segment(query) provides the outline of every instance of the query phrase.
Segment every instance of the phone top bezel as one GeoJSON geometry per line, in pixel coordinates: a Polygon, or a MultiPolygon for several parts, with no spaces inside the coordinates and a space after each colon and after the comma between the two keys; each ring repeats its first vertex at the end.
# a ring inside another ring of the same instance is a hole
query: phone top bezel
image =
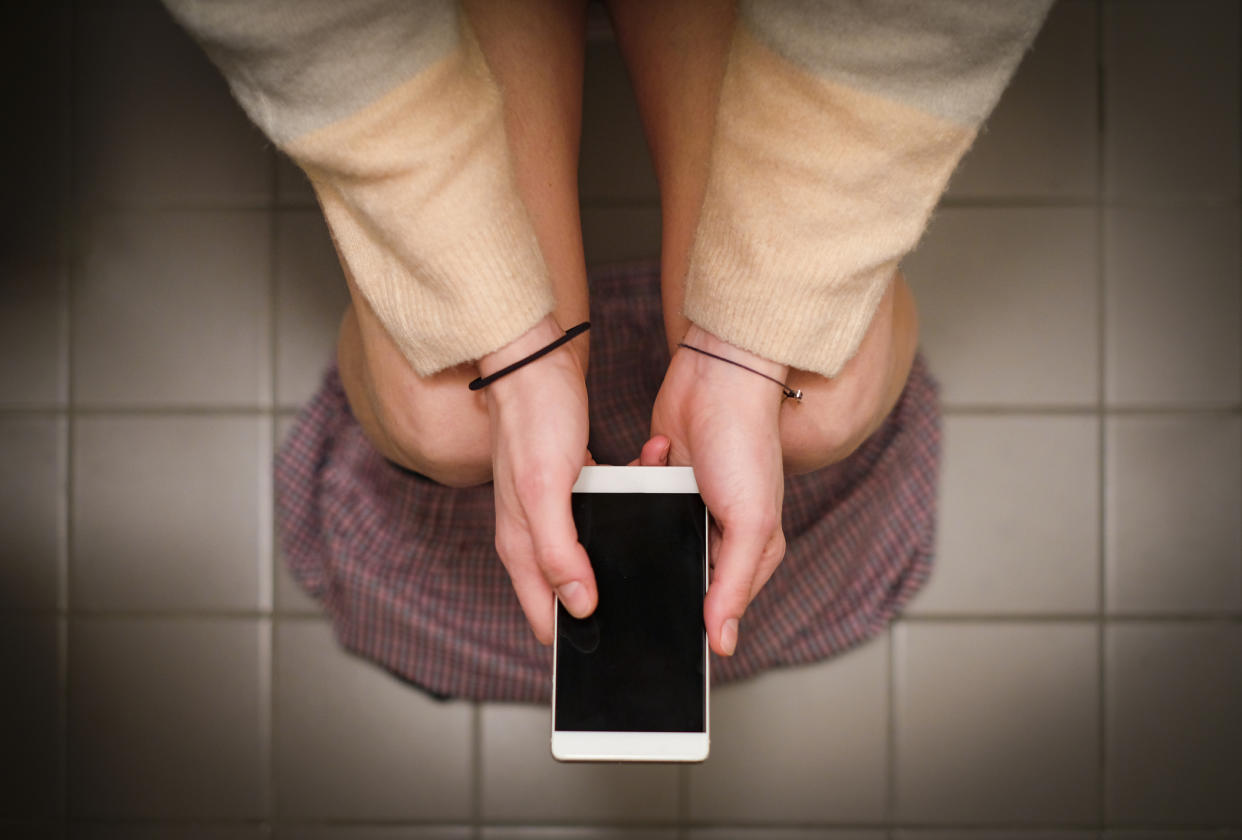
{"type": "MultiPolygon", "coordinates": [[[[701,762],[707,758],[710,748],[710,651],[704,629],[704,732],[630,732],[556,730],[556,687],[559,613],[554,600],[554,628],[551,717],[552,729],[550,744],[553,757],[559,761],[636,762],[701,762]]],[[[595,466],[583,466],[572,493],[683,493],[700,494],[692,467],[595,466]]],[[[704,570],[705,595],[710,569],[710,543],[708,539],[709,515],[705,509],[703,526],[705,539],[704,570]]]]}

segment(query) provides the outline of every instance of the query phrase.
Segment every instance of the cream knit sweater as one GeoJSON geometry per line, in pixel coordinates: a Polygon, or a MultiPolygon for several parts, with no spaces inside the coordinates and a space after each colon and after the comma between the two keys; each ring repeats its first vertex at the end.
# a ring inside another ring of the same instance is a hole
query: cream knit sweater
{"type": "MultiPolygon", "coordinates": [[[[742,0],[720,99],[707,188],[686,282],[685,315],[730,343],[779,362],[831,376],[854,354],[898,261],[916,244],[949,177],[1031,41],[1053,0],[742,0]]],[[[203,45],[252,119],[308,173],[340,253],[370,304],[418,375],[425,375],[492,352],[523,333],[554,308],[550,283],[526,210],[517,196],[503,124],[502,98],[463,14],[452,0],[164,0],[174,15],[203,45]]]]}

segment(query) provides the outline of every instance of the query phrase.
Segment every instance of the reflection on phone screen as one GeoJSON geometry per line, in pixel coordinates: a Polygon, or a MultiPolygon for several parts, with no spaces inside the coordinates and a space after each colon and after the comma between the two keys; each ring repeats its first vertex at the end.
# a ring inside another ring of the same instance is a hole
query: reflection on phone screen
{"type": "Polygon", "coordinates": [[[705,732],[705,637],[702,616],[706,561],[705,511],[701,498],[691,493],[577,493],[572,500],[575,523],[594,570],[599,594],[598,609],[587,619],[575,619],[558,604],[556,730],[648,732],[705,732]]]}

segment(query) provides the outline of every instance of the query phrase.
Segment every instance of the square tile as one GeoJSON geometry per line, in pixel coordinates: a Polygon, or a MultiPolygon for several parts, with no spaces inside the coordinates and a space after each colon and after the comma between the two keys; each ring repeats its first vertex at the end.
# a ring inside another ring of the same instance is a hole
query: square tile
{"type": "MultiPolygon", "coordinates": [[[[274,599],[275,609],[282,614],[323,614],[323,608],[296,582],[288,568],[281,550],[279,528],[274,520],[273,524],[274,568],[274,599]]],[[[275,437],[277,449],[282,445],[294,423],[295,417],[289,414],[281,414],[275,418],[275,437]]]]}
{"type": "Polygon", "coordinates": [[[0,359],[0,407],[64,405],[66,398],[66,357],[67,327],[65,254],[69,173],[69,132],[70,2],[55,0],[15,8],[15,20],[0,33],[0,72],[14,83],[7,85],[5,100],[6,124],[15,127],[4,132],[5,186],[8,210],[5,214],[3,243],[0,252],[0,359]]]}
{"type": "Polygon", "coordinates": [[[481,834],[482,840],[679,840],[677,829],[604,828],[600,827],[524,826],[522,827],[483,827],[481,834]]]}
{"type": "Polygon", "coordinates": [[[587,265],[595,265],[632,260],[644,260],[658,257],[660,253],[661,233],[661,215],[658,207],[592,207],[588,205],[581,209],[582,232],[587,265]]]}
{"type": "Polygon", "coordinates": [[[690,768],[689,813],[692,820],[725,823],[796,823],[877,821],[883,819],[887,786],[887,639],[881,638],[831,661],[810,666],[770,671],[753,680],[712,690],[712,753],[706,763],[690,768]]]}
{"type": "Polygon", "coordinates": [[[62,765],[64,694],[61,678],[61,621],[51,616],[27,617],[4,615],[0,619],[0,672],[6,675],[5,689],[0,698],[0,712],[6,724],[0,727],[0,808],[7,819],[55,819],[63,813],[63,769],[62,765]]]}
{"type": "Polygon", "coordinates": [[[265,840],[271,835],[267,827],[248,825],[182,825],[163,823],[156,825],[130,824],[126,825],[104,824],[78,824],[71,827],[70,840],[265,840]]]}
{"type": "Polygon", "coordinates": [[[944,419],[945,438],[935,565],[929,584],[910,609],[911,614],[946,613],[1095,613],[1099,604],[1099,420],[1089,417],[1028,416],[950,416],[944,419]]]}
{"type": "Polygon", "coordinates": [[[1108,423],[1107,464],[1107,578],[1109,611],[1116,612],[1242,611],[1242,418],[1225,415],[1111,417],[1108,423]]]}
{"type": "Polygon", "coordinates": [[[331,825],[278,825],[275,832],[275,840],[470,840],[474,837],[473,830],[466,826],[391,826],[335,824],[331,825]]]}
{"type": "Polygon", "coordinates": [[[22,840],[62,840],[66,837],[64,822],[29,822],[0,820],[0,834],[22,838],[22,840]]]}
{"type": "Polygon", "coordinates": [[[267,816],[267,716],[268,622],[255,620],[188,620],[79,618],[69,621],[69,795],[74,819],[259,819],[267,816]]]}
{"type": "Polygon", "coordinates": [[[988,829],[976,830],[955,829],[950,831],[931,829],[927,830],[903,830],[895,832],[892,840],[1098,840],[1095,832],[1082,831],[1028,830],[1015,829],[1007,830],[988,829]]]}
{"type": "Polygon", "coordinates": [[[753,829],[731,828],[690,829],[689,840],[888,840],[888,834],[884,831],[800,828],[796,829],[773,828],[753,829]]]}
{"type": "Polygon", "coordinates": [[[307,176],[288,156],[277,150],[276,155],[276,195],[278,205],[283,208],[318,208],[316,196],[307,176]]]}
{"type": "Polygon", "coordinates": [[[440,703],[391,677],[376,666],[347,653],[335,641],[330,624],[324,621],[280,620],[276,629],[274,752],[276,810],[281,819],[363,819],[373,821],[409,820],[455,822],[471,818],[472,708],[467,702],[440,703]]]}
{"type": "Polygon", "coordinates": [[[1101,836],[1101,840],[1242,840],[1242,831],[1210,831],[1170,830],[1166,831],[1154,830],[1121,830],[1117,831],[1107,831],[1101,836]]]}
{"type": "Polygon", "coordinates": [[[263,203],[270,199],[272,155],[261,132],[252,125],[230,94],[226,82],[195,43],[156,0],[111,0],[75,4],[74,105],[74,143],[77,186],[82,197],[96,203],[263,203]]]}
{"type": "Polygon", "coordinates": [[[1054,5],[1043,27],[975,143],[950,182],[948,198],[1032,196],[1045,197],[1095,196],[1097,187],[1098,90],[1095,81],[1097,74],[1097,12],[1094,0],[1062,0],[1054,5]]]}
{"type": "Polygon", "coordinates": [[[939,212],[925,240],[903,265],[920,307],[921,343],[943,387],[943,399],[950,404],[1045,405],[1088,405],[1096,403],[1098,388],[1097,234],[1094,211],[1083,208],[947,208],[939,212]]]}
{"type": "Polygon", "coordinates": [[[67,334],[67,279],[59,242],[64,216],[52,210],[41,217],[25,219],[27,229],[16,232],[0,251],[0,291],[5,302],[0,312],[0,407],[63,406],[67,398],[66,362],[67,334]]]}
{"type": "Polygon", "coordinates": [[[938,823],[1049,823],[1086,822],[1096,818],[1099,765],[1098,701],[1099,689],[1097,629],[1091,624],[1063,622],[1021,624],[905,623],[896,630],[896,697],[897,815],[903,821],[938,823]]]}
{"type": "Polygon", "coordinates": [[[652,205],[659,204],[659,190],[633,91],[618,45],[613,40],[588,42],[585,55],[583,105],[579,169],[579,193],[583,202],[612,201],[644,202],[652,205]]]}
{"type": "Polygon", "coordinates": [[[59,605],[66,544],[66,424],[64,418],[12,415],[0,417],[0,607],[53,609],[59,605]]]}
{"type": "Polygon", "coordinates": [[[1108,210],[1106,217],[1106,356],[1107,398],[1111,404],[1149,404],[1170,405],[1235,403],[1242,398],[1242,262],[1240,255],[1239,211],[1235,208],[1180,207],[1108,210]]]}
{"type": "Polygon", "coordinates": [[[678,813],[678,768],[672,765],[612,764],[567,764],[554,761],[550,751],[551,713],[547,706],[491,703],[481,705],[481,767],[482,817],[486,822],[627,824],[640,823],[667,823],[676,820],[678,813]]]}
{"type": "Polygon", "coordinates": [[[99,215],[90,221],[73,286],[74,397],[80,403],[114,406],[147,405],[205,406],[232,405],[258,406],[270,404],[269,279],[269,215],[261,211],[158,212],[99,215]]]}
{"type": "Polygon", "coordinates": [[[1105,147],[1106,175],[1109,194],[1116,196],[1191,195],[1237,197],[1239,188],[1239,4],[1234,0],[1195,0],[1173,3],[1156,0],[1112,0],[1104,4],[1106,127],[1105,147]]]}
{"type": "Polygon", "coordinates": [[[278,406],[296,407],[309,400],[317,388],[327,365],[335,359],[338,331],[344,311],[349,304],[349,296],[344,276],[322,215],[316,210],[280,212],[277,217],[276,238],[276,396],[278,406]]]}
{"type": "Polygon", "coordinates": [[[1242,823],[1242,731],[1237,709],[1242,708],[1242,626],[1235,624],[1160,624],[1112,624],[1107,631],[1107,816],[1111,822],[1161,824],[1181,822],[1201,825],[1242,823]]]}
{"type": "Polygon", "coordinates": [[[263,577],[270,574],[270,427],[266,418],[217,416],[86,416],[77,420],[74,443],[73,552],[70,580],[71,602],[75,608],[108,609],[254,609],[262,607],[263,577]]]}

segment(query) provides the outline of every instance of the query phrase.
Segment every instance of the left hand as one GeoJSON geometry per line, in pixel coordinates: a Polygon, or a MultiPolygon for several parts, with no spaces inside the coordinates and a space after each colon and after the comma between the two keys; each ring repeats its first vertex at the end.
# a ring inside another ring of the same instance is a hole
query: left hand
{"type": "MultiPolygon", "coordinates": [[[[704,604],[704,619],[711,648],[720,655],[732,655],[736,647],[739,622],[749,603],[774,572],[784,554],[785,542],[781,526],[783,475],[779,421],[782,396],[779,386],[749,372],[683,348],[675,352],[655,402],[651,428],[653,437],[661,434],[670,438],[669,464],[693,466],[701,495],[714,520],[709,551],[713,559],[711,582],[704,604]]],[[[686,336],[685,343],[736,360],[781,380],[788,374],[785,367],[742,351],[692,325],[686,336]]]]}

